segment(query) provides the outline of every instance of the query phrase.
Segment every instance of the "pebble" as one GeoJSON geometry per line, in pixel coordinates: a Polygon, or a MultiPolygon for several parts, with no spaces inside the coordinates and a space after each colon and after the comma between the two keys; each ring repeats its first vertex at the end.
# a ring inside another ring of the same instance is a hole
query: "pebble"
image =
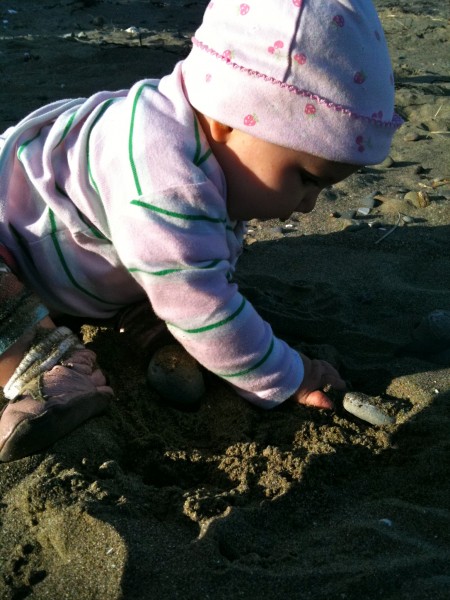
{"type": "Polygon", "coordinates": [[[205,388],[203,376],[197,361],[191,356],[180,346],[176,344],[171,344],[163,347],[154,354],[150,361],[147,372],[147,379],[150,385],[164,398],[179,406],[191,406],[198,402],[205,392],[205,388]]]}
{"type": "Polygon", "coordinates": [[[115,460],[108,460],[100,465],[98,469],[99,475],[104,478],[113,478],[120,473],[120,468],[118,464],[115,460]]]}
{"type": "Polygon", "coordinates": [[[393,523],[391,519],[385,518],[381,518],[380,520],[379,518],[379,523],[386,526],[391,527],[393,526],[393,523]]]}
{"type": "Polygon", "coordinates": [[[361,202],[361,206],[364,207],[372,208],[375,206],[376,200],[376,196],[380,194],[378,193],[380,192],[376,191],[363,198],[361,202]]]}
{"type": "Polygon", "coordinates": [[[138,27],[132,26],[125,29],[125,33],[129,34],[128,35],[128,37],[138,37],[140,33],[140,29],[138,27]]]}
{"type": "Polygon", "coordinates": [[[412,142],[417,141],[421,139],[419,134],[415,132],[409,132],[403,137],[404,141],[408,142],[412,142]]]}
{"type": "Polygon", "coordinates": [[[379,408],[372,403],[370,396],[359,392],[349,392],[345,394],[343,401],[343,406],[346,411],[362,420],[374,425],[380,426],[393,424],[395,422],[394,418],[387,415],[379,408]]]}
{"type": "Polygon", "coordinates": [[[424,208],[430,205],[430,200],[427,192],[423,190],[419,191],[411,191],[405,194],[404,199],[417,208],[424,208]]]}
{"type": "Polygon", "coordinates": [[[365,216],[369,215],[371,208],[366,206],[362,206],[357,209],[357,213],[358,215],[365,216]]]}

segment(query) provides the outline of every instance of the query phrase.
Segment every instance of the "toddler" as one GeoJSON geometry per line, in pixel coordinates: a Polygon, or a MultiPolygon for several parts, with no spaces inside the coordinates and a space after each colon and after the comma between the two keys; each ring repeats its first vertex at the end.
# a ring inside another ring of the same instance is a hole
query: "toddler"
{"type": "Polygon", "coordinates": [[[345,389],[344,381],[328,362],[303,357],[278,338],[233,283],[233,274],[241,249],[247,219],[287,218],[294,211],[311,212],[321,190],[347,177],[363,165],[379,163],[387,156],[393,134],[402,121],[394,112],[394,81],[384,34],[372,2],[362,0],[213,0],[207,7],[202,25],[196,32],[190,54],[166,77],[137,82],[130,90],[98,93],[87,99],[63,100],[38,109],[2,135],[0,158],[0,383],[4,387],[5,405],[0,416],[0,461],[12,460],[40,450],[107,406],[113,393],[96,363],[96,356],[67,328],[54,326],[55,315],[107,320],[126,328],[131,323],[147,327],[147,347],[167,330],[200,365],[227,381],[242,397],[263,408],[272,408],[289,399],[318,408],[333,408],[323,388],[345,389]]]}

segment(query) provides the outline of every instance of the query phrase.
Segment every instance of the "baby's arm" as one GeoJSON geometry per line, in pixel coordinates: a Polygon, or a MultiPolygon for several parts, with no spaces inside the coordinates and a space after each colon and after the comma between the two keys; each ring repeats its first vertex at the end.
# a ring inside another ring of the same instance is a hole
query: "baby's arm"
{"type": "Polygon", "coordinates": [[[332,400],[321,390],[329,385],[336,390],[346,390],[346,384],[337,371],[332,365],[325,361],[316,359],[312,360],[302,354],[301,356],[304,368],[304,378],[299,388],[292,397],[295,402],[301,404],[318,408],[331,409],[334,407],[332,400]]]}

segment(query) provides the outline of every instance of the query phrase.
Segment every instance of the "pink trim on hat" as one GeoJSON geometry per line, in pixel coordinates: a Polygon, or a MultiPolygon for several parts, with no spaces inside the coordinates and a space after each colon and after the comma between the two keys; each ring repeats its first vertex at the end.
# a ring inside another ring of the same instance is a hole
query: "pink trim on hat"
{"type": "Polygon", "coordinates": [[[315,101],[319,104],[323,105],[337,112],[342,113],[352,118],[362,120],[379,126],[397,128],[402,124],[403,120],[400,116],[395,113],[391,121],[383,121],[380,119],[358,114],[342,105],[337,104],[329,100],[307,90],[303,90],[292,84],[288,84],[258,71],[247,68],[232,61],[229,57],[219,53],[193,36],[192,40],[193,45],[225,63],[232,68],[250,76],[255,77],[264,81],[270,83],[295,94],[315,101]]]}

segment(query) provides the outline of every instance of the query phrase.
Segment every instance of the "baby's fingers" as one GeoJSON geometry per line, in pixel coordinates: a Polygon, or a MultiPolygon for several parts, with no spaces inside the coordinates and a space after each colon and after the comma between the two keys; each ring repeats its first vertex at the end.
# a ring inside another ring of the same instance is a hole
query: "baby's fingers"
{"type": "Polygon", "coordinates": [[[317,361],[323,364],[323,371],[321,375],[321,387],[325,387],[329,386],[337,390],[344,391],[346,388],[346,383],[342,378],[339,373],[332,365],[325,361],[317,361]]]}
{"type": "Polygon", "coordinates": [[[315,408],[322,409],[330,410],[334,408],[334,403],[323,391],[317,390],[308,394],[302,395],[298,401],[298,403],[306,406],[310,406],[315,408]]]}
{"type": "Polygon", "coordinates": [[[333,401],[329,398],[324,390],[333,388],[337,390],[345,390],[346,386],[345,382],[341,377],[336,369],[329,363],[323,360],[312,360],[302,355],[304,366],[304,378],[302,384],[294,397],[297,402],[307,406],[311,406],[322,409],[332,409],[334,406],[333,401]]]}

